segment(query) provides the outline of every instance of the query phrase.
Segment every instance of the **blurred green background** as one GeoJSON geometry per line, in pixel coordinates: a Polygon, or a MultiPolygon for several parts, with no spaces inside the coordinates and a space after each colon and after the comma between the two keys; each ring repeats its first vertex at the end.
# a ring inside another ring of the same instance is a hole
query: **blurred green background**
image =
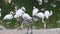
{"type": "MultiPolygon", "coordinates": [[[[16,4],[18,7],[18,9],[22,7],[22,6],[26,7],[26,13],[28,13],[31,17],[32,15],[33,6],[36,6],[39,10],[43,8],[47,8],[45,9],[50,11],[51,9],[53,11],[53,15],[49,17],[48,21],[46,18],[45,20],[47,24],[47,28],[59,28],[60,27],[60,23],[58,23],[58,20],[60,20],[60,1],[53,2],[53,0],[48,0],[49,2],[48,3],[44,3],[44,0],[43,0],[43,4],[41,5],[38,4],[37,0],[11,0],[13,1],[9,4],[10,3],[5,4],[7,3],[3,0],[0,0],[0,8],[3,10],[1,12],[2,16],[0,18],[0,25],[2,25],[9,29],[13,29],[19,27],[20,25],[21,24],[17,25],[19,24],[14,24],[16,23],[16,19],[13,19],[8,22],[12,22],[10,24],[6,24],[4,21],[5,24],[4,24],[1,22],[3,18],[7,13],[8,15],[10,11],[16,12],[14,10],[16,9],[14,8],[16,4]],[[57,5],[56,7],[53,7],[49,5],[52,3],[53,3],[57,5]],[[14,3],[14,5],[11,4],[14,3]],[[18,26],[15,26],[16,25],[18,26]]],[[[43,22],[42,24],[41,19],[37,22],[32,23],[35,24],[32,26],[35,26],[37,28],[43,28],[43,22]],[[39,22],[40,20],[40,24],[39,22]]],[[[45,11],[41,11],[39,12],[43,12],[45,11]]]]}

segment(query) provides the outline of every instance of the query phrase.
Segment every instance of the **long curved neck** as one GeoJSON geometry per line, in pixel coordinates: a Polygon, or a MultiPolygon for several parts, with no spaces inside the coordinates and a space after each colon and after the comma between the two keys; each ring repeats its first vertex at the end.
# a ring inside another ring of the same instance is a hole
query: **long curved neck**
{"type": "Polygon", "coordinates": [[[10,14],[12,14],[11,12],[10,14]]]}

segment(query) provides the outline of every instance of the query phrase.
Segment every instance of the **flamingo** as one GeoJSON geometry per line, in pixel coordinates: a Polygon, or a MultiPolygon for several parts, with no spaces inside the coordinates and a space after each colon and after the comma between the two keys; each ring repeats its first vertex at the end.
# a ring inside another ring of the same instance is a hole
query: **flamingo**
{"type": "Polygon", "coordinates": [[[34,8],[32,13],[33,17],[35,16],[41,18],[42,18],[42,22],[44,23],[44,28],[46,28],[46,22],[44,21],[44,17],[45,17],[44,13],[40,12],[39,11],[36,7],[32,7],[34,8]]]}
{"type": "Polygon", "coordinates": [[[26,11],[25,8],[26,7],[20,7],[22,8],[17,10],[15,15],[14,16],[14,17],[17,21],[18,24],[19,18],[21,18],[22,14],[26,11]]]}
{"type": "Polygon", "coordinates": [[[35,15],[36,16],[40,18],[42,18],[42,23],[44,23],[44,30],[46,27],[46,22],[44,21],[44,17],[45,17],[44,13],[40,12],[35,15]]]}
{"type": "Polygon", "coordinates": [[[45,14],[45,18],[48,20],[49,17],[53,15],[51,14],[53,14],[51,10],[50,13],[47,9],[44,13],[45,14]]]}
{"type": "Polygon", "coordinates": [[[44,13],[47,20],[52,14],[52,11],[49,12],[47,9],[44,13]]]}
{"type": "Polygon", "coordinates": [[[9,20],[13,19],[13,14],[14,14],[11,10],[10,14],[8,14],[2,19],[5,20],[9,20]]]}
{"type": "Polygon", "coordinates": [[[37,9],[34,5],[32,15],[33,17],[38,11],[39,13],[38,7],[37,9]]]}
{"type": "MultiPolygon", "coordinates": [[[[5,15],[3,19],[3,21],[7,21],[7,22],[12,19],[13,19],[13,14],[14,14],[11,10],[10,14],[5,15]]],[[[4,23],[3,22],[3,24],[4,24],[4,23]]],[[[6,25],[6,24],[5,23],[5,25],[6,25]]]]}
{"type": "Polygon", "coordinates": [[[46,22],[44,20],[45,16],[47,20],[52,14],[52,11],[48,12],[50,11],[45,11],[45,13],[40,12],[35,15],[36,16],[40,18],[42,18],[42,22],[44,23],[44,30],[46,27],[46,22]]]}
{"type": "Polygon", "coordinates": [[[33,24],[32,18],[28,15],[30,14],[25,13],[23,14],[22,15],[23,21],[21,25],[21,28],[23,28],[23,25],[24,23],[28,25],[27,34],[28,34],[29,26],[31,29],[31,34],[32,34],[32,22],[33,24]]]}
{"type": "Polygon", "coordinates": [[[36,15],[39,11],[39,9],[34,6],[33,8],[32,15],[34,21],[35,21],[39,20],[35,17],[35,13],[36,15]]]}

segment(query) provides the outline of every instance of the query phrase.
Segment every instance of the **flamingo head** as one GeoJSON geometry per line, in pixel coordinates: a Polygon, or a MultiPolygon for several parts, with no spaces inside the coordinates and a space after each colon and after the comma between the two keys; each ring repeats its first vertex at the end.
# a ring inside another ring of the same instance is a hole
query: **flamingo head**
{"type": "Polygon", "coordinates": [[[26,11],[25,7],[20,8],[24,11],[26,11]]]}
{"type": "Polygon", "coordinates": [[[36,8],[34,5],[33,8],[36,8]]]}
{"type": "Polygon", "coordinates": [[[11,11],[10,14],[14,15],[13,11],[11,11]]]}

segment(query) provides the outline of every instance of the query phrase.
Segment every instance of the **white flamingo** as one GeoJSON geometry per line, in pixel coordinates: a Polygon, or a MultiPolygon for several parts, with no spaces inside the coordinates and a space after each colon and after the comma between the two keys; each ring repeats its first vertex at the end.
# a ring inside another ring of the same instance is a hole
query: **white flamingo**
{"type": "Polygon", "coordinates": [[[37,9],[34,5],[32,15],[33,16],[37,13],[39,12],[38,7],[37,9]]]}
{"type": "Polygon", "coordinates": [[[32,7],[34,8],[32,13],[33,17],[36,16],[40,18],[42,18],[42,22],[45,22],[43,21],[44,17],[44,13],[40,12],[39,11],[36,7],[32,7]],[[39,13],[38,14],[38,12],[39,12],[39,13]]]}
{"type": "MultiPolygon", "coordinates": [[[[49,12],[47,9],[44,13],[46,19],[47,19],[52,15],[52,11],[49,12]]],[[[46,23],[43,25],[46,26],[46,23]]]]}
{"type": "Polygon", "coordinates": [[[36,16],[40,18],[42,18],[42,22],[44,23],[44,28],[46,28],[46,22],[44,20],[45,16],[47,20],[49,17],[50,16],[52,15],[52,11],[48,12],[50,11],[45,11],[45,13],[40,12],[35,15],[36,16]]]}
{"type": "Polygon", "coordinates": [[[25,7],[21,7],[23,8],[17,10],[15,16],[14,14],[14,18],[18,19],[17,20],[17,24],[19,20],[19,19],[25,11],[25,7]]]}
{"type": "Polygon", "coordinates": [[[34,16],[41,18],[42,18],[42,22],[44,23],[44,28],[46,28],[46,22],[44,21],[44,17],[45,17],[44,13],[40,12],[39,11],[36,7],[32,7],[34,8],[32,13],[34,18],[34,16]],[[38,14],[38,12],[39,12],[39,13],[38,14]]]}
{"type": "Polygon", "coordinates": [[[31,29],[31,34],[32,34],[32,22],[33,24],[32,18],[28,15],[30,14],[25,13],[23,14],[22,15],[23,20],[24,19],[21,25],[21,28],[23,28],[23,25],[24,23],[28,26],[27,33],[28,34],[29,26],[31,29]]]}
{"type": "Polygon", "coordinates": [[[13,18],[13,14],[14,14],[11,10],[10,14],[8,14],[2,19],[5,20],[11,20],[13,18]]]}
{"type": "Polygon", "coordinates": [[[33,8],[32,15],[34,21],[38,21],[39,20],[35,17],[35,13],[36,15],[39,11],[39,9],[34,6],[33,8]]]}
{"type": "Polygon", "coordinates": [[[36,16],[40,18],[42,18],[42,22],[44,23],[44,30],[46,27],[46,22],[44,21],[44,17],[45,17],[44,13],[40,12],[35,15],[36,16]]]}
{"type": "Polygon", "coordinates": [[[52,14],[52,11],[49,12],[47,9],[44,13],[47,20],[52,14]]]}

